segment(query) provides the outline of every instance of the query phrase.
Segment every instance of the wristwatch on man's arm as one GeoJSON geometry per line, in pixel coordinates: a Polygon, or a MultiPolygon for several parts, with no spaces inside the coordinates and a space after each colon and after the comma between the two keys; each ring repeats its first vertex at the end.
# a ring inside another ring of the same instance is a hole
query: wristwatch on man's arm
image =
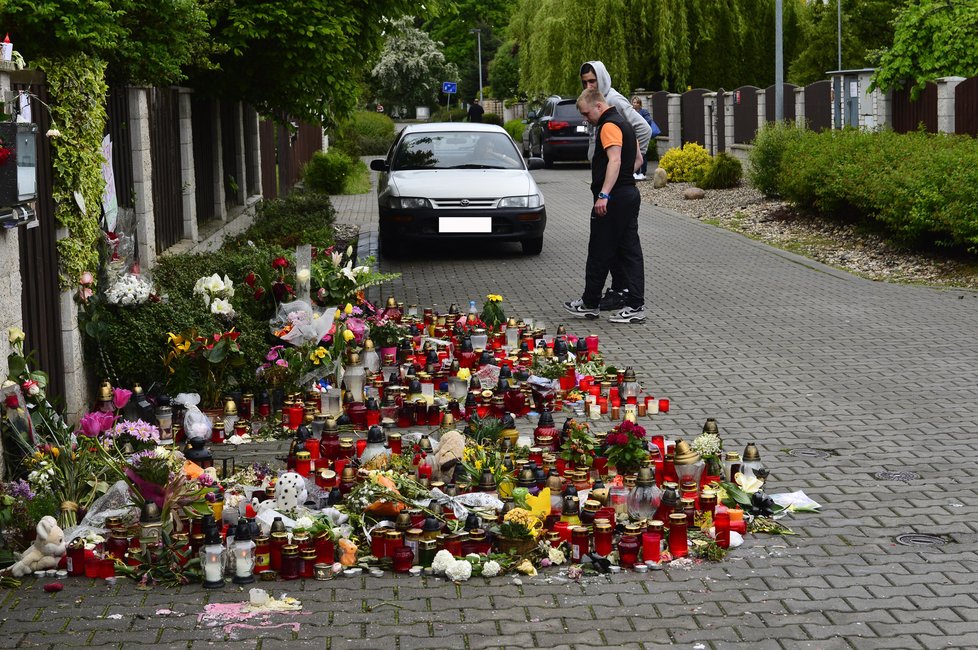
{"type": "Polygon", "coordinates": [[[598,199],[606,199],[606,200],[610,199],[610,194],[602,192],[599,192],[598,197],[598,199]]]}

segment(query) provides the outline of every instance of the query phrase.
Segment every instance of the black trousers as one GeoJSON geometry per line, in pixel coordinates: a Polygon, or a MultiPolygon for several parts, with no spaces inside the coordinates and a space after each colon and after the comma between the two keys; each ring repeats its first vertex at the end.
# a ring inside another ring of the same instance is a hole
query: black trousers
{"type": "Polygon", "coordinates": [[[606,216],[598,216],[592,211],[590,223],[590,235],[585,273],[585,288],[582,297],[585,306],[594,307],[599,304],[603,287],[613,264],[623,280],[623,288],[628,288],[627,305],[636,308],[644,306],[644,260],[638,232],[638,215],[641,199],[639,188],[629,185],[613,189],[606,216]]]}

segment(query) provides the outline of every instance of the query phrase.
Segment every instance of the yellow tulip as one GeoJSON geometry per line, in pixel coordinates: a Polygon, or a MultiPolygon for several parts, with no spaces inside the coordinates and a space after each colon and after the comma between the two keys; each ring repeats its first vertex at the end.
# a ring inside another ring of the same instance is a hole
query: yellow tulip
{"type": "Polygon", "coordinates": [[[56,447],[51,447],[51,452],[54,458],[58,458],[60,453],[60,449],[56,447]]]}
{"type": "Polygon", "coordinates": [[[351,303],[347,303],[345,307],[344,308],[344,313],[348,315],[352,314],[353,310],[353,307],[351,303]]]}
{"type": "Polygon", "coordinates": [[[354,339],[355,337],[354,333],[352,331],[348,330],[344,330],[343,335],[345,341],[348,342],[354,339]]]}

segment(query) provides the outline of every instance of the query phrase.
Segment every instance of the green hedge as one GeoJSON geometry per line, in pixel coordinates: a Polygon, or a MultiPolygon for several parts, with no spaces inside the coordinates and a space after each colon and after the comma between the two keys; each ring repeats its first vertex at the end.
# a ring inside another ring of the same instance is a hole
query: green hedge
{"type": "Polygon", "coordinates": [[[495,113],[485,113],[482,120],[484,123],[502,126],[504,125],[502,116],[495,113]]]}
{"type": "Polygon", "coordinates": [[[504,125],[505,130],[509,133],[518,144],[522,141],[522,136],[526,126],[521,119],[515,119],[506,122],[504,125]]]}
{"type": "Polygon", "coordinates": [[[787,129],[770,131],[766,129],[760,132],[751,155],[751,179],[758,188],[770,195],[778,195],[800,206],[827,216],[841,216],[877,222],[893,240],[910,245],[938,244],[978,252],[978,142],[972,137],[923,133],[897,134],[890,131],[872,132],[853,130],[815,132],[787,129]]]}
{"type": "Polygon", "coordinates": [[[290,193],[288,197],[263,201],[258,207],[253,224],[242,233],[229,239],[226,244],[241,246],[250,241],[255,242],[261,241],[281,248],[292,249],[301,244],[309,243],[316,247],[327,247],[334,243],[333,237],[336,214],[329,197],[322,193],[296,190],[290,193]]]}
{"type": "Polygon", "coordinates": [[[368,111],[360,111],[342,122],[331,136],[331,145],[354,158],[362,156],[383,155],[387,153],[395,137],[395,125],[392,119],[386,114],[368,111]]]}
{"type": "Polygon", "coordinates": [[[440,107],[431,113],[429,122],[444,122],[451,121],[458,122],[463,121],[467,118],[467,113],[464,109],[452,107],[450,111],[445,107],[440,107]]]}
{"type": "Polygon", "coordinates": [[[311,191],[326,194],[336,195],[342,193],[347,179],[354,170],[354,161],[349,155],[332,147],[328,152],[316,151],[304,168],[303,177],[305,188],[311,191]]]}

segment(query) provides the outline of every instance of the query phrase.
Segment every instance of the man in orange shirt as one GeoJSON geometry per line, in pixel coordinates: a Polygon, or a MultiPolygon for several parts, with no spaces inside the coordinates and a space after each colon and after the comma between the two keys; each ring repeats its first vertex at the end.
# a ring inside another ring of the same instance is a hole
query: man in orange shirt
{"type": "Polygon", "coordinates": [[[563,303],[565,308],[572,315],[593,319],[598,317],[601,293],[612,264],[618,264],[627,283],[626,304],[608,320],[617,323],[641,323],[645,321],[644,298],[644,260],[638,232],[638,215],[641,198],[633,174],[633,166],[638,154],[635,135],[630,125],[596,88],[586,88],[577,100],[578,111],[595,127],[595,150],[591,163],[592,177],[591,188],[594,198],[585,271],[585,289],[580,299],[563,303]]]}

